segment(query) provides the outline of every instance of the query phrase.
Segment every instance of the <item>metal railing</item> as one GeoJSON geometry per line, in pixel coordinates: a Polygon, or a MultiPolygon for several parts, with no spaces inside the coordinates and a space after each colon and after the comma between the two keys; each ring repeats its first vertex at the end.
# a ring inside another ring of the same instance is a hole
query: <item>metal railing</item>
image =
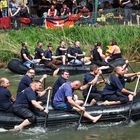
{"type": "MultiPolygon", "coordinates": [[[[91,13],[90,17],[84,18],[83,17],[79,18],[78,16],[80,15],[75,15],[74,16],[76,20],[75,20],[74,19],[75,24],[80,25],[140,25],[140,10],[134,10],[128,9],[118,8],[116,9],[111,9],[103,10],[102,12],[98,13],[97,12],[97,16],[95,16],[95,12],[91,13]],[[76,16],[77,16],[78,18],[76,19],[76,16]],[[97,17],[96,19],[94,18],[97,17]]],[[[35,17],[31,17],[31,23],[27,25],[34,26],[44,26],[44,20],[46,19],[35,17]]],[[[0,19],[0,28],[6,28],[2,26],[2,19],[0,19]]],[[[63,17],[58,17],[58,19],[62,18],[63,17]]],[[[24,26],[20,26],[20,28],[22,27],[24,26]]],[[[23,22],[22,24],[24,24],[23,22]]],[[[11,25],[13,25],[12,23],[11,25]]],[[[11,21],[11,18],[10,19],[11,21]]]]}

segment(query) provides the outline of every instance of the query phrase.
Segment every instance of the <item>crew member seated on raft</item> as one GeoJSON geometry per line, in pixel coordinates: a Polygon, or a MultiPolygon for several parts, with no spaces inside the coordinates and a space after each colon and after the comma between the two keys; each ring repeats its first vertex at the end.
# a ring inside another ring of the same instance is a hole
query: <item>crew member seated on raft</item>
{"type": "Polygon", "coordinates": [[[34,107],[38,109],[43,112],[44,112],[44,115],[48,113],[48,110],[43,107],[38,101],[37,103],[37,97],[40,96],[40,97],[44,95],[43,94],[39,94],[38,91],[40,90],[41,86],[41,82],[39,81],[34,81],[29,85],[31,86],[25,89],[25,90],[18,94],[17,95],[15,103],[13,106],[13,109],[14,113],[20,117],[24,118],[24,120],[21,124],[17,125],[14,126],[14,130],[20,130],[29,125],[35,122],[36,118],[33,112],[32,111],[32,107],[34,107]]]}
{"type": "Polygon", "coordinates": [[[137,94],[129,90],[127,90],[124,86],[124,81],[122,82],[123,81],[119,78],[122,77],[124,74],[124,68],[120,66],[116,66],[118,67],[115,67],[113,73],[109,75],[109,77],[108,81],[105,86],[103,90],[102,95],[103,99],[107,101],[104,102],[104,105],[108,105],[117,104],[125,103],[129,101],[132,101],[134,96],[137,94]]]}
{"type": "Polygon", "coordinates": [[[33,58],[38,59],[42,60],[42,57],[44,57],[44,50],[42,49],[43,45],[41,41],[38,41],[37,43],[37,47],[35,49],[35,57],[33,58]]]}
{"type": "Polygon", "coordinates": [[[64,40],[61,40],[60,42],[60,46],[57,47],[56,52],[56,56],[57,56],[61,57],[58,59],[62,60],[62,64],[65,65],[66,63],[67,47],[66,49],[64,40]]]}
{"type": "Polygon", "coordinates": [[[85,52],[82,52],[81,48],[80,47],[80,42],[78,41],[76,41],[75,44],[71,42],[70,43],[70,47],[68,49],[68,53],[67,51],[68,55],[67,53],[68,60],[68,64],[77,65],[81,65],[85,62],[84,61],[85,52]]]}
{"type": "Polygon", "coordinates": [[[74,81],[72,82],[67,82],[62,85],[57,91],[54,97],[53,104],[54,109],[59,110],[69,111],[74,110],[79,113],[82,114],[80,113],[84,112],[83,115],[83,116],[89,119],[94,123],[98,121],[100,119],[101,115],[94,117],[90,115],[86,110],[85,112],[85,107],[81,106],[83,105],[83,101],[81,100],[74,100],[74,93],[73,95],[74,90],[76,90],[80,88],[81,84],[81,82],[79,81],[74,81]]]}
{"type": "Polygon", "coordinates": [[[47,68],[48,67],[51,68],[53,71],[54,69],[53,76],[56,77],[59,71],[59,67],[55,64],[59,64],[63,62],[59,60],[55,60],[60,57],[56,56],[53,56],[52,49],[53,47],[50,43],[47,47],[47,49],[44,53],[45,58],[43,58],[43,62],[47,68]]]}
{"type": "Polygon", "coordinates": [[[31,68],[33,64],[38,63],[39,62],[37,58],[37,61],[36,59],[32,59],[34,58],[30,55],[30,53],[27,48],[28,48],[28,47],[27,43],[22,43],[21,46],[22,44],[21,52],[20,50],[21,56],[21,57],[23,64],[24,65],[29,68],[31,68]]]}
{"type": "Polygon", "coordinates": [[[8,112],[12,112],[13,110],[13,103],[15,100],[8,88],[9,86],[9,80],[7,78],[3,77],[1,78],[0,79],[0,110],[3,111],[8,112]]]}
{"type": "Polygon", "coordinates": [[[89,97],[87,102],[91,105],[94,105],[95,104],[102,99],[101,96],[102,94],[100,93],[102,92],[97,89],[97,85],[101,83],[104,83],[104,80],[97,81],[99,80],[100,73],[101,75],[102,73],[100,69],[99,69],[97,65],[93,64],[95,65],[91,65],[90,68],[90,72],[84,75],[83,86],[80,87],[81,90],[83,90],[83,96],[85,100],[86,100],[88,92],[90,88],[90,87],[92,83],[92,86],[89,97]]]}
{"type": "Polygon", "coordinates": [[[99,68],[101,69],[106,69],[110,67],[108,65],[105,61],[105,55],[103,53],[101,42],[97,42],[96,44],[95,42],[95,48],[91,51],[91,55],[92,63],[96,64],[101,67],[99,68]]]}
{"type": "Polygon", "coordinates": [[[108,62],[112,61],[119,58],[122,58],[121,51],[119,47],[120,46],[118,46],[116,41],[112,40],[110,44],[112,46],[106,51],[109,55],[110,56],[106,57],[105,61],[108,62]]]}
{"type": "Polygon", "coordinates": [[[128,73],[128,68],[127,67],[123,67],[124,71],[123,69],[123,74],[120,76],[119,77],[120,80],[124,88],[125,88],[125,83],[128,82],[133,82],[137,77],[138,79],[138,75],[140,75],[140,72],[134,73],[128,73]]]}
{"type": "Polygon", "coordinates": [[[69,72],[67,70],[63,70],[65,71],[62,71],[61,76],[58,77],[58,78],[55,82],[53,86],[53,89],[51,99],[51,103],[53,107],[53,101],[55,94],[59,88],[60,87],[62,86],[63,83],[64,85],[65,81],[66,83],[69,78],[69,72]]]}
{"type": "MultiPolygon", "coordinates": [[[[31,82],[32,83],[35,76],[35,70],[33,69],[29,69],[25,75],[23,76],[18,85],[17,94],[21,92],[30,86],[31,82]]],[[[42,97],[37,99],[44,104],[45,102],[46,104],[46,96],[44,96],[42,97]]],[[[40,79],[39,81],[42,83],[47,77],[47,74],[44,74],[40,79]]],[[[46,92],[46,90],[42,91],[37,91],[40,92],[46,92]]]]}

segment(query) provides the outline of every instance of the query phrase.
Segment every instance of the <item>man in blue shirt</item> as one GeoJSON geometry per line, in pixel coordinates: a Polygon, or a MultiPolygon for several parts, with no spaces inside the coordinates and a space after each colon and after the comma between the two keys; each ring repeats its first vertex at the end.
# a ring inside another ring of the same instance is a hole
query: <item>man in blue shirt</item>
{"type": "MultiPolygon", "coordinates": [[[[55,94],[59,88],[60,86],[61,88],[62,84],[64,84],[69,78],[69,72],[65,70],[66,71],[63,71],[61,75],[55,82],[53,86],[53,92],[52,93],[51,102],[52,102],[54,102],[53,101],[55,94]]],[[[52,103],[52,107],[53,105],[53,103],[52,103]]]]}
{"type": "Polygon", "coordinates": [[[21,57],[23,64],[24,65],[29,68],[31,68],[31,64],[33,63],[32,59],[33,60],[32,56],[31,56],[29,51],[28,50],[28,46],[26,42],[23,42],[21,45],[22,48],[21,49],[20,54],[21,52],[21,57]]]}
{"type": "Polygon", "coordinates": [[[76,90],[80,88],[81,84],[81,82],[79,81],[75,81],[71,82],[67,82],[62,85],[57,91],[54,97],[53,104],[54,108],[57,110],[62,110],[69,111],[74,110],[81,114],[84,111],[83,116],[89,119],[94,123],[98,121],[97,120],[102,116],[100,115],[95,117],[91,116],[88,112],[85,111],[85,107],[81,106],[84,104],[80,104],[83,102],[79,102],[82,100],[74,100],[74,93],[73,95],[74,90],[76,90]]]}
{"type": "Polygon", "coordinates": [[[8,90],[9,84],[9,80],[8,79],[3,77],[4,78],[0,78],[0,110],[7,112],[12,112],[12,109],[13,103],[15,100],[13,96],[12,96],[10,91],[8,90]]]}
{"type": "Polygon", "coordinates": [[[125,103],[129,101],[132,101],[134,96],[135,96],[136,93],[132,92],[133,91],[127,90],[124,86],[124,82],[123,84],[119,77],[124,75],[124,71],[123,67],[119,66],[118,66],[114,69],[114,73],[109,75],[108,83],[106,85],[104,89],[102,95],[103,93],[103,97],[105,101],[106,100],[104,103],[104,104],[109,105],[116,104],[125,103]]]}
{"type": "Polygon", "coordinates": [[[45,50],[44,55],[45,59],[44,57],[43,62],[45,65],[45,66],[51,68],[53,71],[54,69],[53,75],[55,78],[58,73],[59,71],[59,67],[55,64],[58,62],[59,63],[61,62],[59,61],[56,62],[56,59],[60,57],[56,56],[53,56],[52,50],[53,46],[50,44],[46,47],[49,49],[45,50]]]}
{"type": "Polygon", "coordinates": [[[93,64],[90,68],[90,72],[84,75],[83,86],[82,85],[81,90],[83,90],[83,94],[85,101],[87,96],[87,95],[90,88],[91,83],[92,85],[92,87],[91,92],[88,99],[88,103],[91,105],[93,105],[97,103],[97,101],[100,101],[101,99],[101,90],[100,92],[97,88],[97,85],[104,82],[104,80],[100,80],[99,82],[99,77],[102,72],[101,71],[98,67],[98,66],[94,64],[94,66],[93,64]]]}
{"type": "Polygon", "coordinates": [[[64,40],[61,40],[60,42],[60,46],[57,47],[56,52],[56,56],[57,56],[61,57],[59,58],[62,62],[63,66],[64,65],[66,64],[66,60],[67,48],[66,49],[64,40]]]}
{"type": "MultiPolygon", "coordinates": [[[[18,93],[22,91],[26,88],[29,87],[32,82],[34,77],[35,77],[35,70],[33,69],[29,69],[26,74],[27,75],[24,75],[22,79],[20,81],[18,86],[17,93],[18,93]]],[[[45,73],[40,80],[40,82],[43,82],[46,77],[47,79],[47,75],[45,73]]]]}
{"type": "Polygon", "coordinates": [[[42,60],[43,55],[44,57],[44,52],[42,48],[43,45],[41,41],[38,41],[37,46],[35,49],[35,59],[39,59],[42,60]]]}
{"type": "Polygon", "coordinates": [[[14,130],[20,130],[25,127],[35,122],[36,118],[34,114],[31,110],[32,106],[40,110],[41,111],[45,112],[43,113],[48,113],[48,110],[43,107],[38,101],[37,103],[37,97],[40,96],[40,97],[44,95],[45,94],[41,94],[37,91],[39,91],[41,87],[41,82],[39,81],[35,81],[30,84],[30,87],[26,88],[25,90],[21,92],[17,95],[15,104],[13,106],[13,110],[15,114],[25,119],[24,120],[21,124],[20,124],[14,127],[14,130]]]}
{"type": "Polygon", "coordinates": [[[82,64],[84,61],[85,52],[82,52],[81,48],[80,47],[80,42],[78,41],[77,40],[74,44],[70,43],[70,47],[68,49],[68,61],[70,64],[77,65],[82,65],[82,64]]]}
{"type": "MultiPolygon", "coordinates": [[[[29,69],[26,74],[26,76],[25,74],[21,80],[20,80],[17,91],[17,94],[21,92],[25,89],[30,86],[31,82],[32,83],[35,76],[35,70],[33,69],[29,69]]],[[[46,98],[48,97],[44,96],[43,97],[39,97],[38,100],[39,101],[43,103],[44,104],[45,104],[47,99],[46,98]]],[[[46,77],[47,79],[47,74],[44,74],[39,81],[42,82],[43,82],[46,77]]],[[[43,92],[47,91],[45,90],[43,91],[41,92],[43,92]]]]}

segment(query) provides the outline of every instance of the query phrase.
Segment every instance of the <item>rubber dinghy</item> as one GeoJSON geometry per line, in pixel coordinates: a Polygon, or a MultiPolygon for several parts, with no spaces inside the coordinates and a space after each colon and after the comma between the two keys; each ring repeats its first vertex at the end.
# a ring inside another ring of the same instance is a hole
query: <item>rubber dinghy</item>
{"type": "MultiPolygon", "coordinates": [[[[131,103],[131,102],[128,103],[119,105],[107,106],[101,105],[100,107],[99,105],[95,106],[87,106],[86,109],[91,115],[95,116],[101,114],[103,114],[102,115],[101,119],[96,123],[99,124],[104,124],[123,121],[127,121],[129,114],[131,103]]],[[[33,125],[36,126],[42,126],[43,128],[45,121],[47,127],[66,126],[66,125],[78,123],[78,122],[80,115],[77,113],[73,111],[69,112],[60,111],[51,109],[49,109],[49,114],[46,122],[44,117],[37,116],[37,119],[35,124],[33,125]]],[[[7,113],[0,111],[0,127],[3,128],[9,129],[14,127],[14,125],[16,125],[22,122],[24,120],[11,113],[7,113]]],[[[134,122],[135,121],[140,119],[140,93],[138,93],[134,100],[133,105],[132,103],[131,118],[134,122]]],[[[81,124],[92,124],[92,122],[82,117],[81,124]]]]}
{"type": "MultiPolygon", "coordinates": [[[[7,66],[9,70],[17,74],[25,74],[27,72],[28,68],[22,64],[21,60],[17,58],[12,58],[14,59],[11,59],[7,66]]],[[[79,74],[87,72],[90,70],[90,65],[81,65],[77,66],[73,65],[59,65],[60,71],[61,72],[63,70],[67,70],[71,73],[69,74],[79,74]]],[[[124,64],[126,59],[120,58],[118,59],[117,59],[109,63],[109,68],[102,70],[103,72],[103,74],[112,72],[114,66],[115,67],[117,65],[122,65],[124,64]]],[[[40,75],[43,74],[47,74],[52,75],[53,71],[49,68],[48,68],[43,65],[34,65],[34,67],[33,67],[35,70],[36,74],[40,75]]]]}

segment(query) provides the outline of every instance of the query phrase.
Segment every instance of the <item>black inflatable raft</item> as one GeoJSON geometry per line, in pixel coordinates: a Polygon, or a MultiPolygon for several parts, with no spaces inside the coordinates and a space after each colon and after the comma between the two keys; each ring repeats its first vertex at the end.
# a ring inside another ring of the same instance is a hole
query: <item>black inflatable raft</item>
{"type": "MultiPolygon", "coordinates": [[[[16,58],[14,58],[10,60],[10,63],[9,61],[7,68],[8,66],[8,69],[15,73],[20,74],[25,74],[27,72],[28,68],[22,64],[21,60],[16,58]]],[[[63,70],[67,70],[71,73],[69,74],[79,74],[87,72],[90,70],[90,65],[81,65],[77,66],[73,65],[61,65],[59,66],[60,70],[60,72],[63,70]]],[[[43,74],[47,74],[52,75],[53,71],[49,68],[48,68],[43,65],[34,65],[33,67],[35,70],[36,74],[40,74],[39,75],[43,74]]],[[[117,59],[109,63],[109,66],[111,66],[107,69],[102,70],[103,72],[103,74],[112,72],[114,66],[115,67],[117,65],[123,65],[125,63],[125,59],[121,58],[119,59],[117,59]]]]}
{"type": "MultiPolygon", "coordinates": [[[[127,121],[129,114],[128,116],[130,109],[130,105],[132,105],[131,118],[131,119],[135,121],[140,119],[140,92],[135,98],[133,104],[130,102],[126,104],[117,105],[111,106],[99,106],[99,105],[92,107],[94,106],[87,106],[86,109],[91,114],[96,116],[97,115],[102,114],[102,115],[101,119],[97,122],[97,124],[101,122],[104,124],[105,123],[118,122],[123,121],[127,121]]],[[[58,111],[51,109],[50,108],[49,113],[46,123],[48,128],[49,127],[53,127],[60,126],[60,125],[65,126],[69,124],[74,124],[78,122],[80,115],[77,113],[73,111],[71,112],[58,111]]],[[[7,113],[3,112],[0,111],[0,127],[3,128],[7,128],[5,129],[13,128],[15,124],[16,125],[22,122],[24,120],[11,113],[7,113]]],[[[45,121],[45,117],[43,117],[37,116],[37,120],[34,126],[44,126],[45,121]]],[[[83,117],[81,123],[84,124],[89,124],[93,123],[83,117]]]]}

